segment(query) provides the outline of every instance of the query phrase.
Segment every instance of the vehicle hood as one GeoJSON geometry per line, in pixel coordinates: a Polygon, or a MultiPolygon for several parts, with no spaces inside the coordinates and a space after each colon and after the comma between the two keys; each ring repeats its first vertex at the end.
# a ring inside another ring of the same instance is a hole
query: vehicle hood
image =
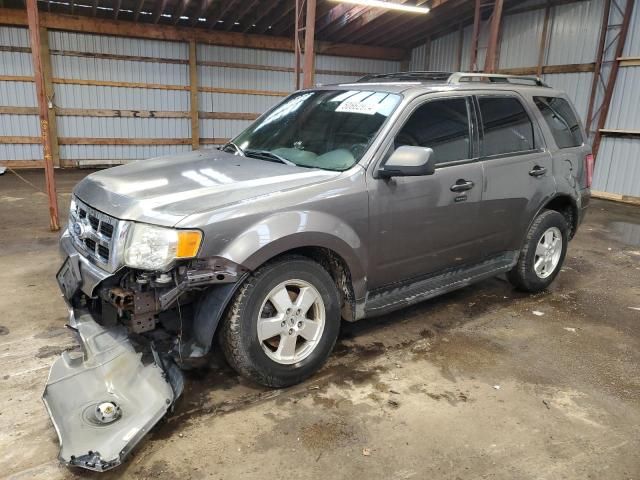
{"type": "Polygon", "coordinates": [[[311,169],[238,156],[216,150],[202,150],[194,152],[139,161],[93,173],[81,181],[74,190],[75,195],[90,206],[116,218],[172,227],[190,214],[214,210],[220,207],[285,190],[325,181],[339,176],[340,172],[311,169]]]}

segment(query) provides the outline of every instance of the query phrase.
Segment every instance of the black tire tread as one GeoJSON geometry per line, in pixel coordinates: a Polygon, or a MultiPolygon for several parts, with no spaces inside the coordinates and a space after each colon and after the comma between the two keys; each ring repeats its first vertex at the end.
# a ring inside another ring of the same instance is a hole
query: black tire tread
{"type": "MultiPolygon", "coordinates": [[[[538,230],[541,224],[550,218],[554,218],[562,226],[561,230],[563,234],[563,247],[566,252],[568,237],[568,228],[565,217],[560,213],[554,210],[543,210],[535,219],[528,231],[524,241],[524,245],[519,256],[518,261],[512,270],[507,273],[507,277],[511,284],[518,289],[526,292],[535,293],[541,291],[550,283],[551,283],[557,274],[557,272],[550,276],[548,281],[535,283],[530,280],[531,271],[527,261],[529,256],[529,250],[537,248],[538,238],[538,230]],[[540,287],[544,283],[544,287],[540,287]]],[[[558,266],[558,271],[565,256],[563,255],[558,266]]]]}

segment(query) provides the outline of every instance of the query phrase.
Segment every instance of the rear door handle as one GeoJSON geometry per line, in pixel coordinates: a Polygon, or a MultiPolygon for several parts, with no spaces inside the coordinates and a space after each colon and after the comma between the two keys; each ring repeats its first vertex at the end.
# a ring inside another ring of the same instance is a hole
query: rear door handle
{"type": "Polygon", "coordinates": [[[472,189],[475,185],[473,181],[467,181],[463,179],[459,179],[455,184],[450,187],[451,192],[460,192],[472,189]]]}
{"type": "Polygon", "coordinates": [[[547,170],[545,167],[542,167],[538,165],[535,165],[532,170],[529,171],[529,175],[533,176],[534,177],[538,177],[546,174],[547,170]]]}

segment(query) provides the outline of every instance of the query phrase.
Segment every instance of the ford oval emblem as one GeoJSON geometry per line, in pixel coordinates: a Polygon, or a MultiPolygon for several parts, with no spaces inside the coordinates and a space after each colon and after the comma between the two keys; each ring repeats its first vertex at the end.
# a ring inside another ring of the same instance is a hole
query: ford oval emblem
{"type": "Polygon", "coordinates": [[[73,229],[74,234],[78,237],[81,237],[83,233],[83,227],[79,222],[75,222],[72,227],[73,229]]]}

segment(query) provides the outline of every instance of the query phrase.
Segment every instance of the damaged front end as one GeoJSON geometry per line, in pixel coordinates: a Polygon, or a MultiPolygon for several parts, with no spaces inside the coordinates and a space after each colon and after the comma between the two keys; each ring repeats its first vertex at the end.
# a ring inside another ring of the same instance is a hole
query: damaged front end
{"type": "MultiPolygon", "coordinates": [[[[244,275],[242,271],[219,260],[181,262],[165,272],[150,273],[121,266],[110,271],[97,266],[70,231],[66,231],[61,238],[60,244],[65,260],[56,278],[69,308],[69,326],[76,334],[83,353],[66,351],[52,365],[43,396],[43,400],[59,437],[61,463],[102,472],[119,465],[150,429],[170,411],[183,390],[182,368],[203,365],[211,346],[213,335],[226,304],[244,275]]],[[[94,229],[98,233],[103,225],[98,223],[94,229]]],[[[118,233],[118,227],[113,230],[114,239],[118,233]]]]}
{"type": "Polygon", "coordinates": [[[53,365],[42,397],[57,432],[61,446],[59,457],[63,463],[98,471],[104,471],[119,465],[141,439],[170,409],[183,390],[183,379],[178,367],[169,360],[164,360],[155,351],[153,361],[144,364],[141,353],[137,353],[129,339],[125,327],[105,328],[98,324],[88,312],[71,309],[69,326],[77,333],[84,355],[74,357],[67,350],[53,365]]]}

